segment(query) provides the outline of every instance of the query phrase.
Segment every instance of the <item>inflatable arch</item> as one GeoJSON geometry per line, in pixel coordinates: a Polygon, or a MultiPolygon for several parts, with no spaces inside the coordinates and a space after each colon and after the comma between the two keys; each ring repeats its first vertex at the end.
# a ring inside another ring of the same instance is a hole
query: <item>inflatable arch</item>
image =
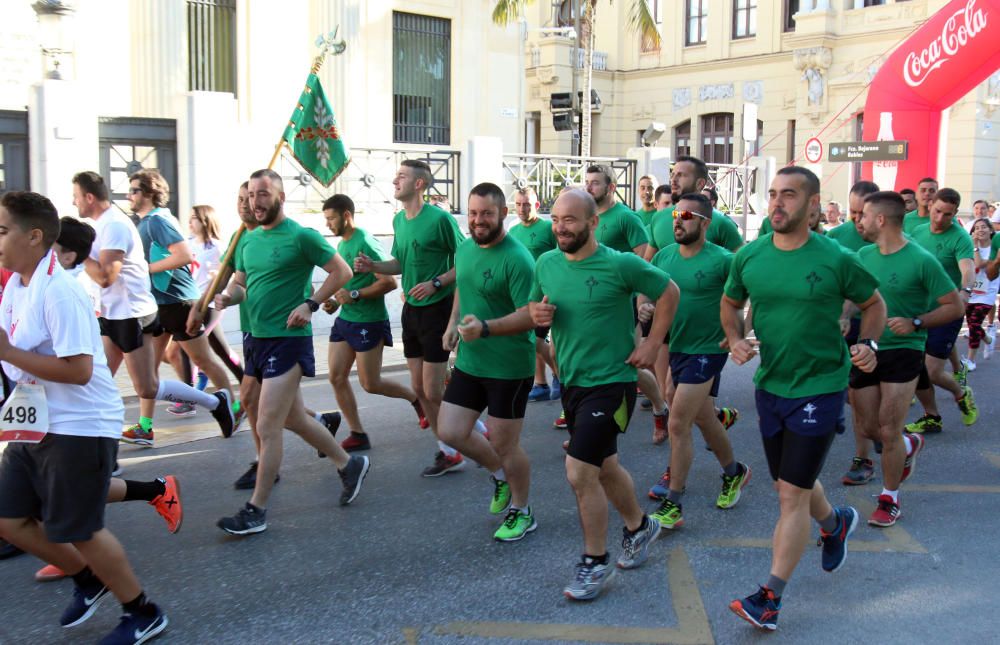
{"type": "Polygon", "coordinates": [[[864,163],[863,176],[874,181],[884,190],[897,190],[907,187],[915,188],[921,177],[936,176],[942,111],[948,108],[1000,68],[1000,0],[953,0],[935,14],[889,56],[872,81],[864,108],[863,141],[892,139],[909,141],[907,161],[864,163]]]}

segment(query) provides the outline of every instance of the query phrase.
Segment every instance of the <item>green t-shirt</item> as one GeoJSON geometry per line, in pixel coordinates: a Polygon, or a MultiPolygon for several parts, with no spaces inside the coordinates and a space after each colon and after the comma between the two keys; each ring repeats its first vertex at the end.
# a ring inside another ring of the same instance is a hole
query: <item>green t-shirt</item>
{"type": "Polygon", "coordinates": [[[655,208],[652,210],[646,210],[641,208],[635,211],[636,214],[640,219],[644,228],[648,227],[656,210],[655,208]]]}
{"type": "Polygon", "coordinates": [[[904,214],[903,227],[904,233],[912,236],[912,234],[916,228],[924,224],[928,224],[931,218],[927,217],[920,217],[917,209],[904,214]]]}
{"type": "MultiPolygon", "coordinates": [[[[400,262],[404,292],[408,294],[411,289],[419,283],[429,281],[449,271],[454,265],[454,253],[464,238],[453,216],[442,209],[426,203],[415,218],[407,219],[405,209],[397,213],[393,221],[394,240],[390,254],[400,262]]],[[[416,300],[407,295],[407,304],[420,307],[431,305],[451,295],[454,290],[454,285],[448,285],[423,300],[416,300]]]]}
{"type": "MultiPolygon", "coordinates": [[[[388,260],[388,256],[379,242],[364,229],[356,228],[349,240],[342,239],[336,250],[349,266],[353,266],[354,260],[361,252],[376,261],[388,260]]],[[[389,318],[384,295],[376,298],[363,298],[355,303],[341,304],[338,317],[350,322],[363,323],[384,321],[389,318]]],[[[374,273],[355,273],[353,277],[343,288],[349,292],[353,290],[360,290],[376,282],[377,278],[374,273]]]]}
{"type": "Polygon", "coordinates": [[[634,349],[634,322],[631,302],[633,293],[642,293],[652,300],[657,300],[669,284],[669,276],[633,253],[620,253],[599,244],[597,251],[585,260],[571,261],[558,249],[543,254],[537,261],[531,300],[538,303],[545,295],[556,308],[551,327],[561,382],[566,386],[592,387],[619,382],[634,382],[637,377],[635,368],[625,362],[634,349]]]}
{"type": "MultiPolygon", "coordinates": [[[[706,240],[729,251],[734,252],[744,243],[738,227],[731,219],[720,211],[713,209],[712,214],[712,219],[706,231],[706,240]]],[[[675,243],[673,228],[673,214],[676,206],[671,206],[655,213],[647,230],[651,245],[659,251],[675,243]]]]}
{"type": "Polygon", "coordinates": [[[246,308],[251,334],[256,338],[274,338],[312,335],[311,323],[299,328],[286,327],[288,315],[311,295],[311,281],[314,268],[325,266],[337,253],[318,231],[304,227],[287,217],[271,230],[261,227],[243,234],[245,241],[236,260],[236,270],[246,274],[247,294],[241,308],[246,308]]]}
{"type": "Polygon", "coordinates": [[[720,246],[707,242],[694,257],[686,258],[680,254],[681,245],[674,244],[659,251],[652,259],[652,264],[666,272],[680,288],[680,300],[670,331],[670,351],[690,354],[725,354],[729,352],[718,345],[725,337],[720,318],[720,301],[734,255],[720,246]]]}
{"type": "MultiPolygon", "coordinates": [[[[250,231],[246,229],[240,237],[237,243],[236,249],[230,259],[229,264],[236,271],[236,261],[243,249],[250,231]]],[[[248,313],[248,308],[244,305],[238,305],[240,322],[240,330],[245,333],[250,333],[250,323],[248,313]]],[[[228,250],[228,246],[231,246],[236,235],[236,232],[231,237],[226,251],[223,252],[222,256],[225,257],[228,250]]]]}
{"type": "Polygon", "coordinates": [[[774,231],[769,220],[769,216],[765,216],[761,221],[761,224],[758,230],[758,239],[763,236],[774,231]]]}
{"type": "Polygon", "coordinates": [[[630,253],[638,246],[649,242],[641,219],[621,202],[617,202],[614,206],[600,215],[595,234],[597,241],[607,247],[625,253],[630,253]]]}
{"type": "Polygon", "coordinates": [[[957,289],[962,287],[962,279],[959,261],[965,258],[973,262],[974,252],[974,246],[970,235],[960,226],[953,224],[942,233],[932,233],[929,222],[915,228],[911,234],[911,238],[934,256],[941,264],[957,289]]]}
{"type": "Polygon", "coordinates": [[[523,244],[529,251],[534,259],[546,252],[555,248],[557,244],[552,228],[551,222],[542,218],[538,218],[528,225],[519,222],[510,228],[508,232],[510,236],[523,244]]]}
{"type": "Polygon", "coordinates": [[[849,352],[841,334],[839,322],[845,300],[862,303],[870,299],[878,286],[878,280],[863,267],[857,255],[824,236],[812,234],[803,246],[791,251],[778,250],[773,243],[773,234],[768,234],[738,250],[724,292],[729,298],[739,301],[751,300],[753,307],[753,322],[760,345],[760,365],[754,378],[757,388],[788,399],[843,391],[847,386],[850,367],[849,352]]]}
{"type": "Polygon", "coordinates": [[[826,236],[839,242],[843,247],[856,252],[872,243],[865,240],[858,232],[855,223],[849,219],[826,232],[826,236]]]}
{"type": "Polygon", "coordinates": [[[995,260],[1000,249],[1000,235],[994,235],[991,242],[991,252],[989,258],[991,260],[995,260]]]}
{"type": "MultiPolygon", "coordinates": [[[[938,261],[917,243],[909,241],[901,249],[889,255],[883,255],[875,244],[858,251],[861,262],[879,281],[880,293],[885,301],[889,317],[915,318],[937,307],[937,299],[956,289],[938,261]]],[[[880,350],[907,348],[923,351],[926,343],[927,330],[922,328],[908,335],[896,335],[887,326],[878,342],[880,350]]]]}
{"type": "MultiPolygon", "coordinates": [[[[459,246],[455,256],[460,321],[469,313],[483,321],[501,318],[528,304],[533,282],[534,260],[526,248],[508,235],[495,246],[483,249],[473,239],[467,239],[459,246]]],[[[482,378],[505,379],[527,379],[534,374],[535,343],[533,331],[529,330],[515,335],[491,336],[468,342],[461,341],[457,348],[456,367],[466,373],[482,378]]]]}

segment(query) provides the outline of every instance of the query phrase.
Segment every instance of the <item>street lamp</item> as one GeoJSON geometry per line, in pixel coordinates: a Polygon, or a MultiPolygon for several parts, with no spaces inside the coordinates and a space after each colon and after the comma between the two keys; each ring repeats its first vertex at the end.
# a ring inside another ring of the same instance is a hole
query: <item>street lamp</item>
{"type": "Polygon", "coordinates": [[[38,0],[31,6],[38,17],[40,29],[40,38],[43,57],[43,69],[46,70],[45,78],[58,80],[63,78],[59,70],[61,56],[73,53],[70,47],[71,19],[75,11],[70,0],[38,0]],[[49,69],[48,59],[52,60],[52,68],[49,69]]]}

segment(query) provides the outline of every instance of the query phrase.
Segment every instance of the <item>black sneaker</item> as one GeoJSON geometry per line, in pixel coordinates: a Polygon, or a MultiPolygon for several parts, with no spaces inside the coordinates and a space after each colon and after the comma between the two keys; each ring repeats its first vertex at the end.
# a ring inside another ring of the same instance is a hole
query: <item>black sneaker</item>
{"type": "Polygon", "coordinates": [[[821,536],[819,542],[822,546],[822,566],[823,570],[831,573],[836,571],[843,565],[847,555],[847,544],[849,537],[853,532],[858,524],[859,514],[852,506],[844,506],[833,509],[837,517],[837,527],[831,534],[821,530],[821,536]]]}
{"type": "Polygon", "coordinates": [[[343,484],[343,490],[340,497],[340,505],[343,506],[349,505],[356,498],[360,491],[364,480],[370,469],[370,459],[366,456],[351,456],[346,466],[341,470],[337,470],[340,476],[343,484]]]}
{"type": "Polygon", "coordinates": [[[223,438],[230,438],[235,430],[236,424],[236,419],[232,409],[231,401],[227,390],[219,390],[212,394],[219,400],[219,404],[210,412],[219,425],[223,438]]]}
{"type": "MultiPolygon", "coordinates": [[[[321,414],[322,424],[326,427],[333,437],[335,437],[342,420],[341,412],[337,411],[321,414]]],[[[326,458],[326,454],[321,451],[317,451],[319,459],[326,458]]]]}
{"type": "Polygon", "coordinates": [[[0,560],[4,560],[10,558],[15,557],[24,553],[24,551],[12,544],[4,540],[0,539],[0,560]]]}
{"type": "Polygon", "coordinates": [[[91,617],[103,600],[111,595],[109,589],[98,581],[95,585],[87,589],[83,589],[77,586],[74,587],[73,597],[69,605],[64,611],[60,619],[60,624],[65,628],[73,627],[83,623],[91,617]]]}
{"type": "Polygon", "coordinates": [[[165,630],[168,624],[167,616],[156,605],[152,605],[152,609],[156,612],[152,615],[142,615],[126,613],[121,618],[117,628],[100,641],[100,645],[138,645],[151,640],[165,630]]]}
{"type": "Polygon", "coordinates": [[[266,509],[258,509],[254,507],[248,502],[245,507],[239,510],[235,516],[223,518],[217,522],[217,526],[224,531],[233,535],[246,535],[263,532],[267,529],[266,516],[266,509]]]}
{"type": "MultiPolygon", "coordinates": [[[[251,462],[249,469],[234,483],[234,488],[241,490],[251,490],[255,489],[258,466],[258,462],[251,462]]],[[[280,482],[280,473],[277,473],[275,477],[275,483],[280,482]]]]}

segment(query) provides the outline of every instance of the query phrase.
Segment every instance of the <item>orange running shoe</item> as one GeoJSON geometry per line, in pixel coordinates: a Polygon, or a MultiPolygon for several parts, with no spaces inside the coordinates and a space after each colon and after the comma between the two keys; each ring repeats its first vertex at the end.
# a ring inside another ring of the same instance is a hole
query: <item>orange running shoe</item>
{"type": "Polygon", "coordinates": [[[165,492],[151,501],[149,503],[166,522],[170,533],[176,533],[180,530],[183,519],[183,508],[181,500],[179,483],[175,477],[169,475],[161,479],[165,486],[165,492]]]}
{"type": "Polygon", "coordinates": [[[35,573],[35,580],[39,582],[49,582],[61,580],[67,576],[59,567],[50,564],[42,568],[35,573]]]}

